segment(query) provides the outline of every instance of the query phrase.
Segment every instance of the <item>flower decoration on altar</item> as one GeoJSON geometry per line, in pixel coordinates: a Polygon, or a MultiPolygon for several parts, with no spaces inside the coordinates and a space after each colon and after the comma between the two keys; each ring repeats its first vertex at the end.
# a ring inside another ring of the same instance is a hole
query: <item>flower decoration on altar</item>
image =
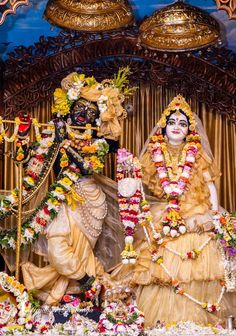
{"type": "Polygon", "coordinates": [[[224,251],[228,254],[229,257],[235,257],[236,255],[236,213],[232,214],[228,213],[219,213],[214,216],[214,220],[218,220],[216,225],[215,226],[216,232],[216,236],[222,246],[224,251]]]}
{"type": "Polygon", "coordinates": [[[158,323],[156,327],[150,330],[146,331],[147,336],[172,336],[189,335],[200,336],[200,335],[204,336],[217,335],[217,334],[221,336],[225,335],[226,336],[234,336],[235,332],[234,330],[230,331],[229,329],[224,329],[220,324],[216,324],[214,327],[211,323],[206,326],[202,326],[204,325],[197,324],[191,321],[179,322],[171,321],[173,322],[165,323],[167,324],[162,323],[158,323]]]}
{"type": "Polygon", "coordinates": [[[89,290],[85,291],[85,296],[91,300],[97,299],[101,291],[102,286],[100,282],[96,279],[95,279],[93,283],[91,288],[89,290]]]}
{"type": "MultiPolygon", "coordinates": [[[[15,322],[19,325],[24,326],[31,323],[30,322],[32,317],[31,305],[28,292],[24,285],[20,283],[14,278],[3,272],[0,272],[0,285],[3,291],[7,292],[14,296],[16,301],[16,306],[9,306],[10,311],[11,310],[13,309],[15,313],[15,322]]],[[[1,323],[0,329],[8,325],[8,323],[13,324],[12,320],[10,321],[6,319],[5,323],[1,323]]],[[[0,309],[4,309],[4,304],[2,308],[0,309]]],[[[11,317],[10,313],[8,316],[11,317]]],[[[3,316],[3,314],[0,315],[3,316]]]]}
{"type": "Polygon", "coordinates": [[[94,77],[87,77],[83,74],[79,74],[75,72],[70,74],[61,81],[61,88],[57,88],[54,92],[54,103],[52,107],[52,112],[64,117],[68,116],[73,106],[78,99],[83,98],[89,102],[96,102],[100,113],[100,117],[96,120],[96,124],[100,127],[99,135],[112,138],[117,138],[121,133],[121,128],[119,122],[119,120],[126,117],[126,112],[122,105],[124,98],[132,94],[135,89],[134,87],[130,88],[128,85],[129,83],[127,78],[130,73],[129,67],[120,68],[118,72],[113,79],[106,79],[99,83],[94,77]]]}
{"type": "Polygon", "coordinates": [[[222,259],[225,269],[225,285],[228,292],[235,291],[236,287],[236,213],[229,214],[231,213],[222,213],[216,212],[213,216],[213,223],[215,228],[214,231],[219,244],[220,252],[221,250],[222,259]]]}
{"type": "Polygon", "coordinates": [[[116,302],[113,302],[106,306],[103,312],[100,316],[98,324],[98,330],[100,334],[111,335],[117,335],[121,334],[137,336],[144,330],[144,316],[142,312],[138,308],[135,304],[127,304],[127,305],[120,301],[116,302]]]}

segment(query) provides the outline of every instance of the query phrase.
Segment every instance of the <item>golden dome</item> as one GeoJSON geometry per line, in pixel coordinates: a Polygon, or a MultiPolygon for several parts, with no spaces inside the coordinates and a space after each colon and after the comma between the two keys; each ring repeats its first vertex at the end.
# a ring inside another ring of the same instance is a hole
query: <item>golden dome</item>
{"type": "Polygon", "coordinates": [[[116,29],[126,26],[133,22],[133,15],[130,7],[125,0],[49,0],[44,13],[45,18],[52,24],[61,27],[74,30],[94,32],[97,31],[104,31],[116,29]]]}
{"type": "Polygon", "coordinates": [[[141,44],[152,49],[167,51],[183,51],[197,49],[216,43],[220,35],[220,30],[219,25],[216,20],[207,13],[197,7],[186,4],[181,1],[177,1],[177,2],[154,12],[152,15],[143,21],[140,27],[140,36],[141,44]]]}

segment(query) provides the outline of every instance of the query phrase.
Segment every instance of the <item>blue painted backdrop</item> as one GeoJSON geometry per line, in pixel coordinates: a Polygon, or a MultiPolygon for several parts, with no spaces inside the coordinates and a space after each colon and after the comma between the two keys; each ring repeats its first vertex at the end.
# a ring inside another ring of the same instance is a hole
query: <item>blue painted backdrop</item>
{"type": "MultiPolygon", "coordinates": [[[[59,29],[50,25],[43,17],[43,13],[46,6],[47,0],[30,0],[30,6],[22,6],[18,8],[16,15],[7,16],[5,23],[0,28],[0,53],[4,60],[7,58],[7,53],[13,50],[15,47],[20,45],[29,46],[37,42],[41,35],[48,36],[54,36],[58,34],[59,29]]],[[[230,49],[236,52],[236,20],[230,20],[226,12],[217,10],[216,5],[214,0],[189,0],[188,3],[206,10],[218,20],[221,25],[224,32],[225,40],[225,46],[230,49]]],[[[173,1],[165,0],[151,0],[147,1],[139,0],[131,0],[130,3],[132,6],[137,20],[142,20],[147,15],[151,15],[154,11],[174,2],[173,1]]]]}

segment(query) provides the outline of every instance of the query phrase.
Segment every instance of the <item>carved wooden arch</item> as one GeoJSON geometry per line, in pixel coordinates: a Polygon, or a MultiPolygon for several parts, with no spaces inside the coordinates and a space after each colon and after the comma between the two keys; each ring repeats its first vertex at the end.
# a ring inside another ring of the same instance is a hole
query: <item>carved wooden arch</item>
{"type": "Polygon", "coordinates": [[[170,88],[174,88],[189,98],[194,97],[212,107],[216,112],[226,114],[229,119],[236,122],[235,104],[236,88],[236,56],[226,49],[209,48],[199,52],[183,53],[165,53],[141,48],[138,44],[138,37],[136,29],[132,29],[106,34],[81,34],[77,32],[63,32],[59,36],[46,38],[41,37],[38,43],[28,48],[20,47],[10,54],[8,60],[5,64],[4,83],[4,93],[5,117],[12,118],[21,110],[27,110],[52,96],[53,90],[59,85],[62,78],[67,74],[75,70],[84,72],[88,75],[92,74],[99,79],[111,77],[121,65],[129,65],[133,73],[131,77],[131,82],[150,81],[155,85],[162,85],[170,88]]]}

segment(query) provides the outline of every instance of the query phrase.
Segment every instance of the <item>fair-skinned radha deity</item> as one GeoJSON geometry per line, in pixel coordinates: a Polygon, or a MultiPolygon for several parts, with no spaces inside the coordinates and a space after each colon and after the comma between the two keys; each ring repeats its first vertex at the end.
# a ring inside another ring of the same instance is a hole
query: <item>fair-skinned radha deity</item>
{"type": "MultiPolygon", "coordinates": [[[[47,226],[41,239],[35,247],[39,254],[44,255],[50,264],[42,269],[28,262],[22,266],[25,284],[28,289],[37,289],[37,296],[46,303],[53,305],[59,303],[65,293],[76,293],[77,284],[88,276],[96,278],[106,287],[131,286],[136,292],[138,308],[145,313],[145,327],[154,327],[158,321],[165,322],[192,321],[203,324],[222,322],[224,317],[233,313],[233,298],[226,292],[225,275],[222,252],[213,236],[214,221],[219,208],[216,189],[214,181],[219,175],[215,167],[208,140],[200,121],[182,96],[175,97],[162,114],[161,118],[145,145],[140,157],[142,168],[142,182],[152,193],[156,200],[152,196],[151,211],[153,229],[146,227],[146,234],[141,235],[139,230],[134,244],[137,252],[136,263],[127,265],[121,263],[114,267],[110,274],[105,273],[102,263],[95,254],[94,247],[102,232],[102,226],[106,217],[115,218],[114,213],[118,211],[118,205],[109,215],[108,198],[97,180],[93,178],[92,173],[102,172],[101,158],[108,152],[107,143],[117,139],[121,133],[119,120],[125,112],[121,106],[125,95],[111,82],[101,83],[82,77],[77,74],[71,74],[62,81],[62,89],[57,89],[54,94],[55,102],[53,110],[58,115],[54,122],[57,127],[56,136],[60,143],[60,159],[58,165],[62,170],[69,165],[80,170],[80,177],[75,182],[66,202],[61,205],[57,216],[47,226]],[[84,126],[88,124],[101,126],[98,134],[72,132],[69,124],[84,126]]],[[[64,187],[59,186],[54,195],[63,194],[64,187]]],[[[117,185],[111,182],[113,193],[117,193],[117,185]]],[[[70,171],[66,176],[72,176],[70,171]]],[[[111,252],[113,246],[108,246],[111,252]]]]}
{"type": "MultiPolygon", "coordinates": [[[[160,120],[154,129],[141,154],[140,159],[143,177],[142,181],[156,197],[164,202],[153,202],[150,208],[152,225],[149,229],[144,222],[146,237],[136,241],[137,258],[135,265],[118,265],[111,274],[111,279],[119,284],[123,282],[132,286],[136,289],[138,307],[145,313],[145,327],[154,327],[158,321],[166,323],[185,321],[189,320],[204,325],[211,323],[223,323],[224,317],[233,314],[234,309],[232,293],[225,293],[226,289],[231,289],[230,284],[225,282],[227,275],[224,266],[224,253],[216,241],[212,232],[219,208],[216,189],[214,181],[219,174],[216,170],[207,137],[198,117],[192,113],[191,109],[182,96],[176,96],[163,113],[160,120]]],[[[129,225],[127,221],[123,221],[125,225],[129,225]]]]}

